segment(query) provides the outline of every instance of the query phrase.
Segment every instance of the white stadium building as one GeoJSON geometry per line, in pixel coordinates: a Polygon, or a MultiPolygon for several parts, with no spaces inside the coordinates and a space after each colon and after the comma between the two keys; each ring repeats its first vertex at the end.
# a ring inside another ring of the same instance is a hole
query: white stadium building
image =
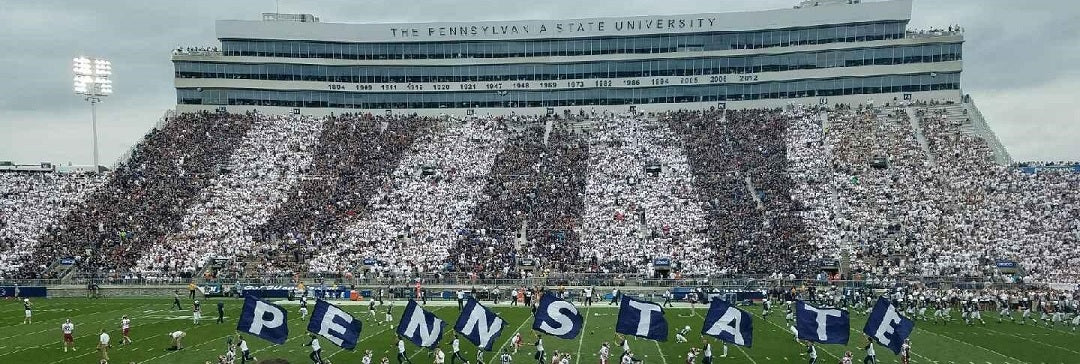
{"type": "Polygon", "coordinates": [[[960,101],[963,34],[957,29],[914,32],[908,29],[913,0],[868,1],[806,1],[795,8],[749,12],[572,19],[423,23],[325,23],[308,14],[264,14],[262,21],[224,20],[215,23],[221,51],[176,51],[173,57],[178,111],[211,110],[245,111],[254,108],[267,113],[298,113],[316,115],[347,112],[443,114],[532,114],[592,111],[653,111],[717,107],[738,108],[780,106],[790,104],[887,103],[905,100],[960,101]]]}

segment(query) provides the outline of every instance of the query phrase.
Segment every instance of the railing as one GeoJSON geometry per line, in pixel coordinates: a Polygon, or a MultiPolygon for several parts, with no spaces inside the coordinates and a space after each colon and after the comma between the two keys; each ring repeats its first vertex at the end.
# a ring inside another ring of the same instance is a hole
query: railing
{"type": "Polygon", "coordinates": [[[111,167],[114,171],[121,163],[128,161],[135,150],[148,135],[155,130],[162,128],[169,119],[176,116],[175,110],[170,109],[165,111],[154,126],[146,131],[133,146],[130,147],[114,161],[111,167]]]}
{"type": "MultiPolygon", "coordinates": [[[[551,287],[574,286],[664,288],[669,287],[721,287],[750,290],[808,285],[827,285],[858,288],[885,289],[899,285],[916,283],[931,288],[956,288],[975,289],[1032,286],[1077,287],[1076,283],[1070,283],[1066,280],[1039,282],[1016,283],[990,280],[984,277],[920,277],[914,276],[840,280],[818,279],[796,279],[746,275],[738,276],[710,276],[679,278],[651,278],[639,275],[593,273],[568,273],[549,276],[507,277],[483,277],[468,274],[451,272],[442,274],[396,275],[377,277],[354,277],[329,274],[313,275],[274,274],[255,277],[206,279],[202,277],[157,275],[135,276],[79,274],[71,280],[72,284],[85,285],[92,281],[104,285],[124,285],[135,286],[158,285],[184,285],[191,282],[201,285],[207,284],[231,286],[239,282],[243,285],[267,285],[290,286],[302,282],[309,286],[319,285],[357,287],[399,287],[412,286],[419,281],[426,286],[497,287],[543,286],[551,287]]],[[[59,280],[46,280],[53,284],[59,284],[59,280]]]]}
{"type": "Polygon", "coordinates": [[[975,125],[976,129],[980,135],[992,149],[999,164],[1004,165],[1012,165],[1014,162],[1004,146],[986,122],[984,117],[975,104],[973,98],[969,95],[964,95],[963,105],[968,112],[969,117],[975,125]]]}

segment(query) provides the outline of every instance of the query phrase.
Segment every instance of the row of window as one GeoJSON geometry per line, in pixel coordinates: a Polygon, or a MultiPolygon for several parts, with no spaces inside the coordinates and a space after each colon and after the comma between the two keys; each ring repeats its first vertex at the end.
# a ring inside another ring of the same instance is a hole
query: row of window
{"type": "Polygon", "coordinates": [[[396,43],[353,43],[277,40],[221,39],[223,54],[229,56],[245,56],[368,60],[373,59],[432,59],[573,56],[615,54],[650,54],[686,51],[706,51],[736,49],[751,49],[845,42],[856,42],[905,38],[906,21],[887,21],[861,24],[831,25],[814,27],[742,32],[720,32],[681,34],[662,34],[643,36],[608,37],[544,40],[418,42],[396,43]]]}
{"type": "Polygon", "coordinates": [[[177,89],[178,103],[200,105],[242,105],[376,109],[467,108],[500,107],[538,107],[600,105],[617,105],[774,99],[884,93],[912,92],[959,89],[960,73],[941,73],[937,74],[897,75],[865,77],[852,77],[818,80],[802,80],[739,84],[618,89],[602,88],[570,90],[530,91],[397,93],[356,93],[321,91],[292,91],[229,89],[201,89],[185,88],[177,89]]]}
{"type": "Polygon", "coordinates": [[[245,64],[177,61],[175,65],[175,77],[180,78],[217,78],[292,81],[319,81],[353,83],[477,82],[500,81],[581,79],[752,73],[872,65],[886,65],[951,61],[962,59],[962,45],[958,43],[913,46],[853,49],[829,51],[713,58],[668,59],[557,64],[512,64],[490,65],[434,66],[341,66],[278,64],[245,64]]]}

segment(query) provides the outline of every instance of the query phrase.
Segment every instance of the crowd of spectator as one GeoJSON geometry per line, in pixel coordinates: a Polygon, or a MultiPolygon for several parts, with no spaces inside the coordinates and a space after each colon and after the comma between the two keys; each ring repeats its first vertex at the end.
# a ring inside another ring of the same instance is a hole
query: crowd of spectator
{"type": "Polygon", "coordinates": [[[243,255],[247,252],[265,250],[270,242],[256,238],[252,233],[253,229],[265,223],[278,206],[286,200],[285,194],[309,172],[315,147],[324,122],[311,117],[281,116],[259,116],[225,165],[218,167],[223,170],[200,193],[195,203],[191,204],[183,216],[177,233],[151,245],[143,252],[136,269],[144,272],[193,273],[211,258],[243,255]]]}
{"type": "Polygon", "coordinates": [[[145,250],[176,230],[186,209],[219,172],[217,166],[224,165],[255,120],[254,114],[220,114],[203,112],[183,114],[172,117],[159,128],[153,130],[136,146],[129,159],[120,163],[101,186],[89,194],[82,206],[72,210],[53,225],[41,231],[41,247],[24,267],[23,276],[34,277],[40,275],[40,268],[62,257],[79,257],[77,265],[84,270],[104,273],[132,268],[145,250]]]}
{"type": "Polygon", "coordinates": [[[718,274],[763,274],[776,272],[806,276],[814,270],[809,262],[812,254],[805,229],[797,215],[797,204],[791,199],[790,192],[794,185],[788,173],[786,134],[790,117],[781,109],[751,109],[734,111],[712,110],[671,113],[662,117],[681,138],[684,153],[688,156],[698,200],[707,214],[707,232],[711,248],[717,251],[716,263],[722,267],[718,274]]]}
{"type": "Polygon", "coordinates": [[[474,119],[466,121],[450,121],[440,133],[427,134],[413,144],[370,199],[363,214],[343,222],[345,226],[341,230],[343,237],[315,254],[308,263],[313,271],[346,271],[365,259],[376,259],[393,271],[414,272],[433,272],[442,269],[449,250],[457,238],[456,232],[469,220],[474,204],[480,199],[484,186],[482,182],[490,172],[496,153],[500,152],[506,140],[506,135],[499,123],[491,119],[474,119]]]}
{"type": "Polygon", "coordinates": [[[664,124],[645,118],[620,117],[596,122],[592,133],[589,159],[590,175],[586,189],[581,242],[582,256],[599,262],[605,272],[633,272],[656,276],[659,267],[653,267],[654,259],[669,258],[680,263],[682,272],[701,275],[719,271],[715,252],[708,243],[706,231],[706,214],[697,200],[690,165],[677,136],[664,124]]]}
{"type": "Polygon", "coordinates": [[[413,116],[341,115],[323,118],[207,113],[178,114],[150,133],[114,171],[97,173],[2,172],[0,182],[0,275],[27,278],[49,277],[49,265],[71,256],[83,272],[139,277],[194,275],[212,260],[232,275],[305,273],[395,275],[457,271],[492,277],[518,277],[530,269],[547,274],[578,272],[655,275],[655,258],[672,258],[672,273],[689,276],[753,274],[812,277],[825,265],[842,263],[854,278],[885,280],[906,276],[960,276],[1069,282],[1080,278],[1080,176],[1070,168],[1028,169],[997,164],[990,147],[971,125],[964,105],[928,103],[913,105],[686,111],[649,115],[579,115],[575,118],[513,116],[509,117],[429,118],[413,116]],[[1018,261],[1022,274],[1008,278],[994,269],[997,260],[1018,261]]]}
{"type": "MultiPolygon", "coordinates": [[[[53,249],[49,246],[41,246],[39,241],[41,231],[55,228],[58,221],[66,214],[82,205],[87,194],[101,186],[108,174],[84,173],[27,172],[0,172],[0,275],[5,276],[16,274],[32,254],[38,249],[53,249]]],[[[45,267],[39,265],[28,268],[39,271],[45,267]]]]}

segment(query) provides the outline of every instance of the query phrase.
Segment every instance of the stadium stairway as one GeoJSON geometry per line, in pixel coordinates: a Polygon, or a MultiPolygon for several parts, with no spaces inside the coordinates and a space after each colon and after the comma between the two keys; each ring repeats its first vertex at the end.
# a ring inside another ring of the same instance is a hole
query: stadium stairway
{"type": "Polygon", "coordinates": [[[921,119],[912,108],[909,106],[904,108],[904,112],[907,114],[911,128],[915,134],[916,139],[920,147],[931,165],[936,166],[937,162],[935,154],[931,152],[926,138],[921,125],[921,119]]]}
{"type": "Polygon", "coordinates": [[[754,186],[750,177],[746,175],[745,180],[746,186],[749,193],[752,197],[755,202],[758,209],[763,211],[765,208],[763,203],[755,187],[754,186]]]}

